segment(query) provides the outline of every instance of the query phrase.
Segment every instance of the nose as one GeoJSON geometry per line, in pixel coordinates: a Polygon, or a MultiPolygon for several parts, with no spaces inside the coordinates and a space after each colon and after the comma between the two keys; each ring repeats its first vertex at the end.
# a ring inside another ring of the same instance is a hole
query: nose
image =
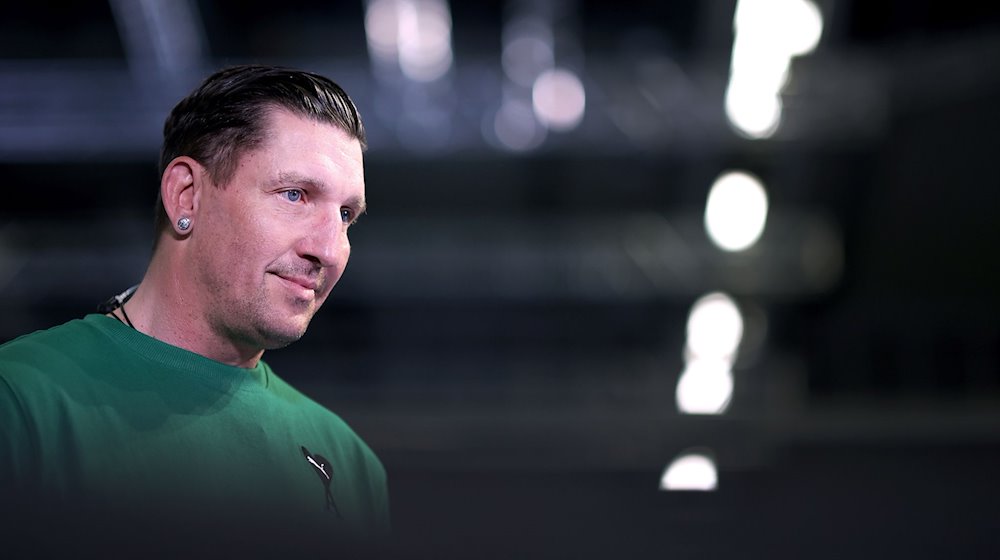
{"type": "Polygon", "coordinates": [[[350,254],[350,244],[347,232],[347,225],[341,220],[339,207],[335,212],[326,212],[308,224],[298,248],[298,252],[301,257],[314,263],[320,267],[327,268],[335,267],[342,269],[346,264],[350,254]]]}

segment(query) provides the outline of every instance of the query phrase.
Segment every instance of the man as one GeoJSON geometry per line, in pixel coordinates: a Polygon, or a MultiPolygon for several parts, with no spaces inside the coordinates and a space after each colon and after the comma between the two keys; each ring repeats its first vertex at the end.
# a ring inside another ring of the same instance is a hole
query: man
{"type": "Polygon", "coordinates": [[[155,247],[147,270],[139,286],[114,299],[104,311],[0,345],[0,482],[10,517],[20,521],[57,518],[61,532],[84,526],[79,534],[123,534],[107,522],[126,523],[132,532],[160,537],[181,529],[200,538],[218,534],[264,542],[274,535],[314,538],[325,543],[330,536],[382,534],[389,528],[384,468],[372,452],[340,418],[287,385],[261,359],[264,350],[283,347],[300,338],[344,271],[350,252],[348,228],[366,210],[362,154],[366,134],[355,105],[340,87],[319,75],[278,67],[238,66],[215,73],[174,108],[164,126],[155,247]]]}

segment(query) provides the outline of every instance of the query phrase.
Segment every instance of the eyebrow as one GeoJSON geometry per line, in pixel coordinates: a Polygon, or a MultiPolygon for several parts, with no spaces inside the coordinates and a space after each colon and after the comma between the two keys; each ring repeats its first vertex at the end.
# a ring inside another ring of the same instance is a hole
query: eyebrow
{"type": "Polygon", "coordinates": [[[283,171],[278,174],[277,183],[284,184],[304,185],[323,188],[326,184],[321,181],[318,181],[307,176],[294,172],[283,171]]]}
{"type": "Polygon", "coordinates": [[[352,197],[349,201],[350,204],[356,208],[357,214],[359,216],[367,212],[367,202],[363,199],[356,197],[352,197]]]}
{"type": "MultiPolygon", "coordinates": [[[[277,182],[280,184],[287,184],[307,186],[320,189],[326,189],[325,183],[295,172],[284,171],[279,173],[277,182]]],[[[358,197],[352,197],[347,201],[350,205],[355,207],[359,215],[367,212],[367,203],[365,199],[358,197]]]]}

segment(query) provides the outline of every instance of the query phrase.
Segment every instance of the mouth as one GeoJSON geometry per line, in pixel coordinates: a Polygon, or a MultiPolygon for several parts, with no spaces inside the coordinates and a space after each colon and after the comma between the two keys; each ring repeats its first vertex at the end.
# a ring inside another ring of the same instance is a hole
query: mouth
{"type": "Polygon", "coordinates": [[[319,284],[317,281],[305,277],[285,275],[276,273],[273,273],[284,285],[298,297],[302,299],[310,299],[314,298],[319,284]]]}

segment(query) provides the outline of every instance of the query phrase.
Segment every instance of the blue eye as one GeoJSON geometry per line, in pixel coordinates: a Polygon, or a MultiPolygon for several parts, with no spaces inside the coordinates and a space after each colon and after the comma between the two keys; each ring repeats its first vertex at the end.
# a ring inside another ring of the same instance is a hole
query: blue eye
{"type": "Polygon", "coordinates": [[[299,202],[302,198],[303,194],[301,190],[293,189],[294,190],[283,191],[283,195],[291,202],[299,202]]]}
{"type": "Polygon", "coordinates": [[[341,218],[344,223],[351,223],[353,219],[353,213],[350,209],[344,208],[341,211],[341,218]]]}

